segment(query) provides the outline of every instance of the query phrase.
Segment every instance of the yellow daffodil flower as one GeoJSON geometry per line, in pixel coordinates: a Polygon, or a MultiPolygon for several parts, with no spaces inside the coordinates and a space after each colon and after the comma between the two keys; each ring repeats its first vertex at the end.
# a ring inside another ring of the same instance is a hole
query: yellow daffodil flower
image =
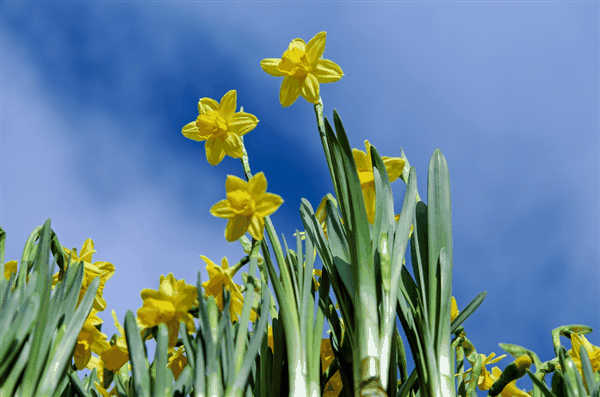
{"type": "Polygon", "coordinates": [[[571,334],[571,338],[570,336],[572,346],[571,350],[568,352],[579,371],[582,376],[582,378],[587,391],[587,383],[583,374],[580,352],[580,346],[583,345],[588,354],[591,364],[592,368],[592,372],[595,373],[600,369],[600,347],[592,345],[586,338],[582,333],[582,335],[576,334],[571,334]]]}
{"type": "Polygon", "coordinates": [[[458,315],[460,313],[457,306],[457,303],[454,297],[452,295],[451,302],[451,321],[453,321],[458,315]]]}
{"type": "MultiPolygon", "coordinates": [[[[323,397],[334,397],[339,396],[343,386],[339,369],[330,379],[324,388],[323,397]]],[[[321,347],[320,354],[322,367],[323,371],[327,370],[333,361],[335,357],[332,349],[331,344],[329,339],[321,339],[321,347]]]]}
{"type": "Polygon", "coordinates": [[[120,336],[117,339],[115,345],[113,345],[100,354],[100,356],[104,363],[107,369],[113,372],[117,372],[129,359],[129,355],[125,335],[125,331],[118,321],[116,313],[113,309],[112,314],[115,326],[119,332],[120,336]]]}
{"type": "Polygon", "coordinates": [[[169,349],[170,358],[169,356],[167,367],[171,369],[173,373],[175,381],[177,380],[183,370],[188,362],[187,358],[184,354],[185,350],[184,346],[180,346],[175,352],[175,348],[169,349]]]}
{"type": "MultiPolygon", "coordinates": [[[[492,369],[492,373],[490,373],[482,366],[482,375],[480,375],[480,383],[477,383],[481,391],[489,390],[496,381],[501,377],[502,371],[499,367],[495,367],[492,369]],[[483,375],[484,381],[481,381],[483,375]]],[[[516,387],[516,379],[506,385],[502,391],[498,396],[505,397],[531,397],[528,393],[516,387]]]]}
{"type": "Polygon", "coordinates": [[[17,274],[18,261],[16,260],[12,260],[7,262],[4,264],[4,276],[6,280],[9,280],[12,274],[13,273],[17,274]]]}
{"type": "MultiPolygon", "coordinates": [[[[95,253],[93,240],[88,238],[84,243],[78,256],[76,249],[72,251],[63,247],[67,256],[71,257],[71,263],[75,263],[84,262],[84,276],[77,304],[78,306],[89,286],[96,277],[100,277],[100,283],[94,301],[93,308],[98,311],[103,311],[106,307],[106,302],[103,297],[103,291],[105,284],[114,274],[115,268],[112,263],[100,261],[92,264],[92,255],[95,253]]],[[[52,288],[54,288],[59,281],[59,271],[53,277],[53,281],[52,288]]]]}
{"type": "Polygon", "coordinates": [[[107,336],[98,330],[95,326],[96,325],[102,324],[103,321],[97,316],[97,310],[92,309],[81,330],[78,337],[74,353],[74,358],[75,364],[78,370],[81,370],[87,367],[92,356],[92,352],[100,354],[111,346],[106,340],[107,336]]]}
{"type": "MultiPolygon", "coordinates": [[[[489,376],[489,372],[483,372],[485,365],[492,364],[498,362],[503,359],[507,355],[502,355],[496,358],[494,351],[488,356],[480,353],[479,355],[482,360],[482,371],[478,380],[478,384],[486,384],[490,380],[485,377],[487,373],[489,376]]],[[[469,369],[463,372],[456,374],[455,376],[463,375],[463,379],[465,374],[471,372],[473,368],[469,368],[469,369]]],[[[472,366],[476,363],[473,361],[472,363],[469,359],[469,361],[472,366]]],[[[492,385],[494,381],[488,385],[488,389],[492,385]]],[[[483,390],[485,389],[480,389],[483,390]]]]}
{"type": "MultiPolygon", "coordinates": [[[[353,155],[362,189],[366,209],[369,223],[374,224],[375,210],[375,189],[373,169],[370,151],[371,144],[365,139],[366,153],[357,149],[353,149],[353,155]]],[[[404,166],[404,159],[398,158],[382,157],[390,182],[394,182],[402,173],[404,166]]]]}
{"type": "MultiPolygon", "coordinates": [[[[241,266],[241,263],[236,267],[230,269],[226,257],[223,257],[221,266],[220,267],[206,257],[201,255],[201,257],[207,264],[206,268],[210,279],[202,284],[205,290],[205,296],[214,296],[218,307],[221,312],[224,309],[223,286],[231,293],[230,315],[232,323],[237,320],[242,311],[244,299],[239,286],[232,279],[241,266]]],[[[251,321],[256,321],[257,315],[256,311],[252,308],[250,316],[251,321]]]]}
{"type": "MultiPolygon", "coordinates": [[[[117,396],[116,386],[113,386],[112,390],[109,393],[104,386],[104,374],[105,362],[100,359],[96,357],[92,356],[89,363],[87,367],[88,369],[93,370],[95,367],[97,371],[97,381],[94,383],[97,389],[103,397],[117,396]]],[[[109,385],[105,386],[109,388],[109,385]]]]}
{"type": "Polygon", "coordinates": [[[161,274],[159,290],[145,289],[141,291],[141,296],[143,300],[143,307],[138,310],[137,314],[143,327],[153,327],[163,322],[167,327],[169,331],[169,347],[174,347],[177,341],[180,320],[185,322],[189,333],[194,333],[195,327],[192,315],[188,313],[189,309],[198,304],[196,287],[185,283],[185,280],[176,280],[171,272],[167,277],[161,274]]]}
{"type": "Polygon", "coordinates": [[[226,182],[227,199],[220,201],[213,206],[210,211],[213,216],[224,218],[229,220],[225,230],[225,237],[227,241],[232,242],[237,240],[248,231],[255,240],[262,240],[264,229],[264,218],[269,215],[275,212],[284,201],[280,196],[266,192],[267,182],[263,172],[257,174],[247,182],[233,175],[228,175],[226,182]]]}
{"type": "Polygon", "coordinates": [[[196,120],[185,125],[182,130],[183,136],[196,141],[205,141],[206,156],[209,163],[213,166],[219,164],[226,154],[236,159],[243,156],[243,144],[240,137],[251,131],[256,127],[258,120],[254,115],[243,112],[236,112],[236,90],[231,90],[222,97],[220,103],[210,98],[201,98],[198,104],[199,115],[196,120]]]}
{"type": "Polygon", "coordinates": [[[269,58],[261,60],[261,67],[268,74],[278,77],[284,77],[280,91],[280,102],[283,107],[291,106],[301,94],[309,103],[319,103],[320,91],[319,83],[328,83],[338,81],[344,75],[341,68],[335,63],[329,60],[322,59],[326,41],[326,32],[320,32],[311,39],[308,44],[298,38],[291,42],[281,58],[269,58]]]}

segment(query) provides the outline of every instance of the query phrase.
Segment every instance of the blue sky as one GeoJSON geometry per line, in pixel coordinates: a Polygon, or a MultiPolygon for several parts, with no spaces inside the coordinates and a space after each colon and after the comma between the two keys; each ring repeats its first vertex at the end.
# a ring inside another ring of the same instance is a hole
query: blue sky
{"type": "MultiPolygon", "coordinates": [[[[224,198],[226,175],[243,176],[239,161],[228,157],[215,168],[207,164],[203,143],[187,140],[180,129],[197,116],[196,104],[201,96],[219,100],[228,90],[237,89],[237,103],[261,121],[245,140],[253,173],[265,171],[269,190],[286,200],[271,220],[290,243],[294,230],[303,228],[298,214],[302,196],[316,207],[324,195],[333,191],[311,105],[301,98],[289,108],[280,107],[278,96],[281,79],[267,75],[260,67],[261,59],[279,57],[296,36],[307,41],[320,31],[328,32],[324,57],[338,63],[346,75],[336,83],[320,86],[327,117],[337,108],[353,146],[363,150],[366,138],[385,156],[399,156],[401,146],[417,170],[420,196],[426,198],[427,162],[437,147],[447,159],[451,176],[454,250],[453,293],[461,309],[482,290],[489,292],[483,305],[465,324],[467,335],[480,353],[503,354],[497,343],[515,343],[535,351],[544,362],[554,357],[550,330],[569,323],[600,327],[599,96],[599,4],[595,2],[276,2],[4,2],[1,7],[1,225],[7,233],[6,260],[19,259],[28,234],[49,217],[63,246],[80,248],[88,237],[95,241],[94,261],[113,262],[116,272],[103,291],[108,307],[100,316],[109,337],[115,330],[109,310],[114,309],[122,322],[127,309],[135,311],[142,305],[140,290],[158,288],[159,276],[170,272],[194,285],[198,269],[207,281],[203,254],[218,264],[224,255],[234,264],[244,254],[238,243],[227,243],[223,236],[226,221],[209,215],[210,206],[224,198]]],[[[401,180],[393,184],[397,213],[405,190],[401,180]]],[[[600,346],[597,330],[587,339],[600,346]]],[[[530,389],[531,381],[519,381],[519,387],[530,389]]]]}

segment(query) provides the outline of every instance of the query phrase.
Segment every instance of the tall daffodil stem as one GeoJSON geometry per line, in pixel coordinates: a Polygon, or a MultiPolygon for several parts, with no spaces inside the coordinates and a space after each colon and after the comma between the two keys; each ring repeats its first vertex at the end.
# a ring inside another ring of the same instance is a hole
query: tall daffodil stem
{"type": "MultiPolygon", "coordinates": [[[[319,133],[323,147],[326,159],[330,172],[333,183],[335,184],[336,180],[334,176],[333,165],[326,136],[324,120],[323,111],[323,102],[320,96],[319,98],[319,102],[314,105],[314,108],[317,119],[317,124],[319,133]]],[[[336,192],[338,187],[334,186],[336,192]]]]}
{"type": "MultiPolygon", "coordinates": [[[[289,272],[285,262],[285,257],[281,245],[269,216],[265,217],[265,228],[268,235],[280,269],[283,286],[281,286],[280,281],[276,276],[276,274],[269,261],[265,260],[269,270],[277,299],[280,305],[283,321],[288,354],[290,397],[297,395],[309,396],[309,376],[307,364],[307,351],[306,340],[300,337],[300,327],[298,309],[295,302],[293,288],[289,272]]],[[[241,160],[246,178],[249,181],[252,177],[249,164],[247,152],[243,143],[243,136],[242,143],[243,153],[241,160]]],[[[263,251],[268,252],[268,247],[264,238],[261,243],[263,251]]]]}

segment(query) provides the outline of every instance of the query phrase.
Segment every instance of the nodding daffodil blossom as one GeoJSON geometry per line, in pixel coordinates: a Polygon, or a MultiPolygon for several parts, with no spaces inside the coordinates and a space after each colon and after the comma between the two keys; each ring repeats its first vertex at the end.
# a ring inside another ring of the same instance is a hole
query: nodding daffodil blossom
{"type": "Polygon", "coordinates": [[[174,347],[177,341],[180,321],[184,321],[187,327],[188,333],[194,332],[195,328],[193,318],[189,311],[193,306],[198,304],[197,287],[185,283],[185,280],[176,280],[171,272],[167,277],[160,275],[160,285],[158,290],[145,289],[141,291],[141,296],[143,300],[143,307],[137,310],[137,315],[140,320],[140,324],[144,327],[153,327],[163,322],[167,327],[169,334],[169,340],[168,347],[174,347]]]}
{"type": "MultiPolygon", "coordinates": [[[[362,189],[366,209],[369,223],[374,224],[375,212],[375,187],[373,169],[370,150],[371,144],[365,139],[366,153],[358,149],[353,149],[353,155],[362,189]]],[[[388,176],[390,182],[394,182],[402,173],[404,166],[404,160],[400,158],[382,157],[388,176]]]]}
{"type": "Polygon", "coordinates": [[[177,380],[183,370],[187,365],[188,361],[186,356],[184,355],[185,351],[185,346],[181,346],[176,350],[173,348],[169,349],[169,354],[171,355],[168,360],[167,368],[171,369],[173,373],[174,379],[177,380]]]}
{"type": "MultiPolygon", "coordinates": [[[[98,311],[103,311],[106,307],[106,302],[103,296],[103,290],[106,282],[114,275],[115,269],[114,264],[107,262],[96,262],[92,264],[92,255],[95,253],[93,240],[88,238],[83,245],[79,255],[76,249],[72,250],[62,247],[67,256],[71,258],[71,263],[75,263],[84,262],[84,276],[78,299],[77,305],[79,305],[89,286],[96,277],[100,277],[100,283],[94,301],[93,308],[98,311]]],[[[56,272],[53,276],[53,281],[52,288],[60,281],[60,272],[56,272]]]]}
{"type": "Polygon", "coordinates": [[[121,336],[117,337],[115,344],[111,346],[100,354],[102,360],[105,368],[113,372],[117,372],[129,359],[128,347],[126,341],[125,331],[117,319],[116,312],[112,309],[112,315],[114,320],[114,324],[121,336]]]}
{"type": "Polygon", "coordinates": [[[78,370],[81,370],[87,367],[92,357],[92,352],[100,354],[110,347],[110,344],[106,341],[107,336],[101,332],[96,327],[96,325],[102,324],[103,321],[97,316],[97,309],[92,309],[83,326],[78,335],[76,346],[73,355],[75,364],[78,370]]]}
{"type": "Polygon", "coordinates": [[[340,66],[330,60],[322,59],[326,41],[326,32],[321,32],[316,35],[306,44],[302,39],[296,38],[291,42],[281,58],[269,58],[261,60],[261,67],[268,74],[278,77],[284,77],[280,91],[280,102],[283,107],[291,106],[301,94],[309,103],[319,103],[320,91],[319,83],[328,83],[338,81],[344,75],[340,66]]]}
{"type": "Polygon", "coordinates": [[[182,130],[183,135],[190,139],[198,141],[205,141],[206,156],[209,163],[214,166],[220,163],[226,154],[234,158],[239,158],[243,156],[243,144],[240,137],[251,131],[256,127],[258,120],[254,115],[243,112],[236,112],[236,90],[231,90],[222,97],[220,103],[210,98],[201,98],[198,104],[199,115],[196,120],[185,125],[182,130]]]}
{"type": "MultiPolygon", "coordinates": [[[[237,267],[229,268],[227,258],[223,257],[221,267],[218,266],[207,257],[200,256],[207,264],[206,269],[209,275],[209,281],[202,283],[206,296],[214,296],[218,307],[221,312],[224,308],[223,287],[231,293],[230,316],[232,322],[237,320],[242,311],[244,298],[238,285],[232,279],[241,266],[241,262],[237,267]]],[[[251,321],[256,321],[257,315],[256,311],[252,308],[250,316],[251,321]]]]}
{"type": "Polygon", "coordinates": [[[280,196],[266,192],[267,182],[263,172],[257,174],[247,182],[233,175],[228,175],[226,182],[226,189],[227,199],[221,200],[212,207],[210,211],[213,216],[224,218],[229,220],[225,230],[225,236],[228,242],[232,242],[237,240],[248,231],[255,240],[263,240],[264,224],[264,218],[275,212],[284,201],[280,196]]]}
{"type": "MultiPolygon", "coordinates": [[[[580,348],[583,344],[585,350],[587,351],[592,368],[592,372],[595,373],[600,369],[600,347],[592,345],[583,334],[575,334],[575,333],[570,336],[572,347],[569,353],[574,363],[578,369],[581,374],[583,375],[580,352],[580,348]]],[[[589,392],[588,388],[587,383],[583,377],[584,385],[589,392]]]]}

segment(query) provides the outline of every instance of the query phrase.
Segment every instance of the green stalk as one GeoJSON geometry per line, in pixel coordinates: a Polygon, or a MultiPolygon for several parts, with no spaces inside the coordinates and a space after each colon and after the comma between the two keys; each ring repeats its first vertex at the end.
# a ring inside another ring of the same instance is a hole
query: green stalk
{"type": "MultiPolygon", "coordinates": [[[[357,295],[355,302],[355,314],[356,324],[359,329],[357,336],[358,349],[354,351],[353,363],[354,383],[353,387],[355,396],[370,395],[385,395],[380,383],[379,338],[379,319],[376,299],[377,295],[374,281],[373,262],[370,242],[364,239],[370,234],[366,222],[366,214],[359,182],[356,170],[351,170],[350,175],[346,174],[346,182],[349,213],[344,215],[348,221],[349,235],[351,246],[352,268],[354,284],[354,289],[357,295]]],[[[318,128],[336,193],[340,192],[332,160],[328,141],[326,137],[323,113],[323,104],[320,98],[319,103],[314,105],[317,118],[318,128]]],[[[350,157],[350,163],[344,166],[352,168],[353,164],[352,153],[337,113],[334,112],[334,119],[337,135],[341,142],[339,149],[345,157],[350,157]]]]}
{"type": "MultiPolygon", "coordinates": [[[[265,227],[279,266],[283,283],[283,288],[275,288],[275,284],[279,284],[280,282],[273,267],[268,265],[271,263],[266,261],[273,284],[277,299],[281,306],[287,347],[288,359],[290,369],[289,374],[290,396],[296,395],[308,395],[309,375],[308,373],[305,340],[299,334],[300,327],[298,309],[295,303],[291,278],[286,265],[285,259],[281,245],[269,216],[265,217],[265,227]]],[[[250,169],[247,152],[242,140],[243,155],[241,160],[246,178],[249,181],[252,177],[250,169]]],[[[268,247],[263,237],[262,246],[263,250],[268,251],[268,247]]]]}

